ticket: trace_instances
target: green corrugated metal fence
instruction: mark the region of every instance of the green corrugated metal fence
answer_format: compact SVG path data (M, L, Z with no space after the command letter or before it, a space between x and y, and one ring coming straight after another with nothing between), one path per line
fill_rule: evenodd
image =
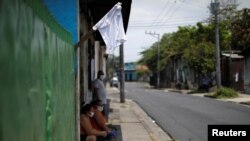
M58 25L45 7L37 0L0 0L0 106L0 141L71 141L75 140L75 97L73 65L73 45L69 33Z

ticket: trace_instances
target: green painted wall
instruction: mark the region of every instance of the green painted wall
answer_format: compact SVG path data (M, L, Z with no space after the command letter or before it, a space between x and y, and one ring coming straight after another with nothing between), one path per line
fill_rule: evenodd
M73 65L73 44L70 35L63 28L58 25L45 7L37 0L0 0L0 141L71 141L75 140L76 131L75 130L75 97Z

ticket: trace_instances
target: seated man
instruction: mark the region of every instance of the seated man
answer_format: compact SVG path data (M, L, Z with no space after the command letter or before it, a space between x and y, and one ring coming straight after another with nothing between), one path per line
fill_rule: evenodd
M114 131L113 131L107 127L105 123L106 123L105 118L102 113L103 109L103 106L101 100L94 100L96 101L92 101L91 104L93 106L94 110L94 115L92 119L91 117L91 123L94 129L101 131L106 131L108 134L106 139L110 141L114 141L116 136L116 132Z
M94 116L94 110L92 106L88 104L87 104L81 108L80 119L81 135L81 141L104 141L107 136L107 132L105 131L101 131L97 130L92 127L90 119Z

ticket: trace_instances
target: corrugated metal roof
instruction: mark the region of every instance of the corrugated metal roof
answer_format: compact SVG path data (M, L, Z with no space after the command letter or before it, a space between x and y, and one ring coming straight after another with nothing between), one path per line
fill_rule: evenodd
M222 53L222 55L230 58L237 59L241 59L245 57L238 54L228 53Z

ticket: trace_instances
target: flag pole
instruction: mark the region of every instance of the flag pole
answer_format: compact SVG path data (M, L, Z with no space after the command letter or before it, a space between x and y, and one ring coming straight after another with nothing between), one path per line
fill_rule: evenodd
M124 83L124 48L122 43L120 46L120 103L125 103L125 98Z

